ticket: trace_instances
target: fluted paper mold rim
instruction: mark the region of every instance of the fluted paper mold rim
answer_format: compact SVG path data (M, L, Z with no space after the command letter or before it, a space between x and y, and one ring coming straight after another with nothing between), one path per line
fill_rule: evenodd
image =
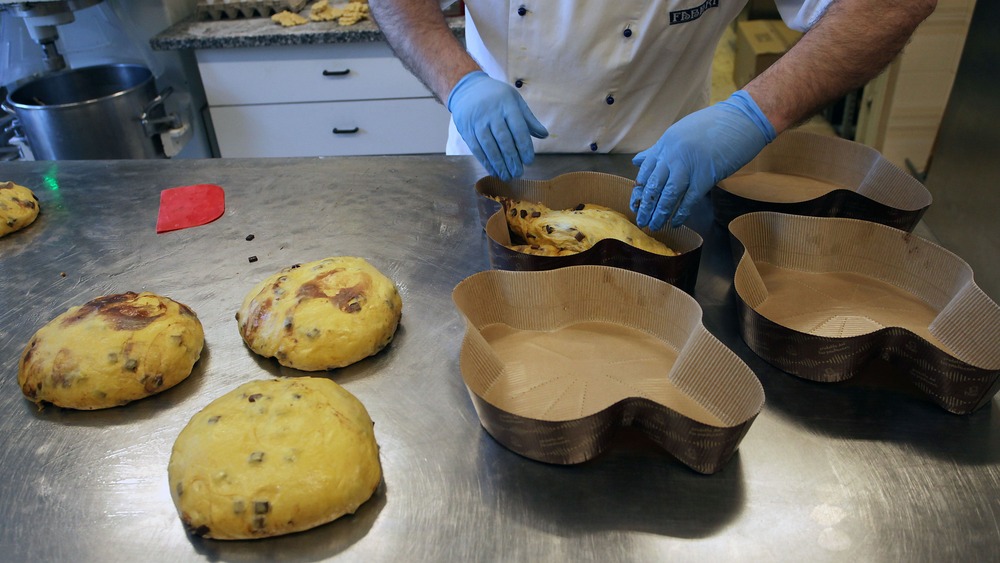
M678 256L663 256L639 249L617 240L602 240L586 251L567 256L535 256L516 251L507 246L511 243L510 232L501 206L493 197L501 197L541 203L553 209L570 209L582 203L602 205L624 214L630 221L635 222L635 214L628 206L635 181L603 172L578 171L563 174L547 180L533 180L517 179L505 182L494 176L483 177L476 182L479 216L487 235L489 257L492 268L506 270L547 270L576 265L603 265L633 270L667 282L693 294L696 283L703 241L700 235L686 226L675 228L665 227L656 231L645 230L648 234L678 252Z
M742 338L755 353L779 369L802 378L822 382L839 382L853 377L878 357L891 363L942 408L957 414L968 414L990 402L1000 388L1000 307L974 283L972 268L958 256L928 240L891 227L855 219L806 217L770 212L754 212L735 219L729 225L737 265L734 280ZM887 326L870 332L837 337L800 331L764 316L758 310L770 294L760 273L758 263L801 272L859 274L901 290L930 308L936 314L925 330L941 347L907 327Z
M748 164L715 187L710 192L716 219L723 226L742 214L758 211L770 211L820 217L840 217L867 220L911 232L932 202L932 195L920 181L888 160L874 148L842 138L792 129L783 133ZM778 174L790 180L799 177L822 181L839 187L823 195L792 202L772 202L730 192L724 188L733 178L766 172Z
M676 287L646 275L618 268L591 265L530 272L490 270L469 276L454 288L453 299L467 326L460 353L460 371L484 429L501 444L524 457L553 464L576 464L592 459L611 446L617 429L634 425L692 470L708 474L718 471L730 459L764 404L763 388L751 369L702 325L702 309L694 299ZM597 323L639 332L676 353L676 359L653 354L617 365L610 363L608 347L592 346L580 361L614 372L634 384L625 391L611 375L587 379L586 396L594 401L589 409L571 400L569 392L538 397L520 389L539 389L551 372L538 368L529 372L522 366L504 362L482 331L503 325L516 332L527 331L531 338L540 333L549 334L582 323ZM569 401L557 406L580 407L575 416L545 416L533 412L545 401L550 413L560 400ZM576 371L564 376L568 391L585 378ZM552 370L571 368L549 364Z

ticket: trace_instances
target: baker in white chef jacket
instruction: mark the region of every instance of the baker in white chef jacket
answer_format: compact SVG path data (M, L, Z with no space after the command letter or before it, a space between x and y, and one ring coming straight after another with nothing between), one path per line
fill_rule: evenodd
M815 114L818 110L876 76L903 47L917 25L935 9L936 0L775 0L782 18L790 27L807 32L787 54L727 100L709 106L710 71L715 49L725 29L742 10L747 0L466 0L465 47L449 31L440 8L452 2L435 0L369 0L373 15L397 55L448 108L452 115L447 154L474 154L488 172L505 180L520 176L537 152L631 152L639 169L631 202L638 224L656 230L668 222L677 227L688 217L691 207L716 183L748 163L780 132Z

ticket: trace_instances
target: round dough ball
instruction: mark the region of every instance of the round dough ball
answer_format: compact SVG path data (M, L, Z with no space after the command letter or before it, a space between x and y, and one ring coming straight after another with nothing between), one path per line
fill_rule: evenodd
M192 417L175 441L167 470L171 494L185 528L194 535L218 539L248 539L274 536L310 529L353 512L373 495L381 480L381 469L372 422L366 409L356 397L329 379L310 377L251 381L216 399Z
M36 218L39 212L39 204L37 198L29 188L8 181L0 184L0 237L16 231L30 225Z
M186 306L168 298L146 292L128 293L98 297L81 306L74 307L55 318L36 332L27 344L19 363L18 382L25 396L36 403L48 402L64 408L91 410L117 406L164 391L184 380L200 356L204 343L203 327L194 312Z
M262 281L247 294L236 316L241 335L252 351L265 357L275 357L281 365L307 371L329 370L346 366L379 352L392 340L401 316L401 299L394 283L365 260L357 257L332 257L286 268Z

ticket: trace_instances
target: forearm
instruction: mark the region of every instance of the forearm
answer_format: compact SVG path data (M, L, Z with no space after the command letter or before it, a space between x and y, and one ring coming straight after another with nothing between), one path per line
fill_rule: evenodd
M744 87L779 133L812 115L848 92L860 87L879 74L903 48L915 29L935 8L937 0L840 0L833 3L815 25L779 60Z
M425 84L439 100L446 101L451 90L460 78L472 71L479 70L479 66L470 56L448 27L437 0L369 0L372 14L393 50L407 68Z

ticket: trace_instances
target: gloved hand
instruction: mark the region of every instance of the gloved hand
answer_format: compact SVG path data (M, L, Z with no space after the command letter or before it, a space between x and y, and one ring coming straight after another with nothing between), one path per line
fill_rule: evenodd
M776 136L775 130L754 101L745 91L739 90L726 100L688 115L669 127L657 142L650 148L637 154L632 163L640 168L630 202L632 210L637 213L637 225L657 230L671 219L671 226L678 227L687 219L694 204L710 190L717 182L726 178L750 161Z
M523 174L524 166L534 161L534 150L531 137L544 138L548 136L548 131L534 116L521 96L512 86L491 78L484 71L474 71L464 76L453 88L447 100L447 105L458 131L472 152L488 172L506 181Z

